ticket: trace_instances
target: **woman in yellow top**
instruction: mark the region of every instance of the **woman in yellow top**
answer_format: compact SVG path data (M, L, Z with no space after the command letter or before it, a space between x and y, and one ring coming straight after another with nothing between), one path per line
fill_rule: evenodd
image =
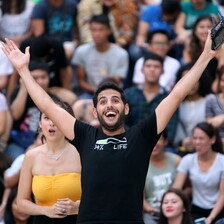
M64 223L69 224L75 224L81 195L81 187L80 174L81 168L79 155L76 149L65 137L62 133L44 113L41 113L40 118L39 125L43 133L44 144L29 150L26 154L23 163L20 176L18 195L17 201L19 209L27 214L35 216L34 224L60 224ZM67 103L61 102L57 97L52 97L56 104L73 114L73 111ZM33 203L32 196L34 194L34 201Z

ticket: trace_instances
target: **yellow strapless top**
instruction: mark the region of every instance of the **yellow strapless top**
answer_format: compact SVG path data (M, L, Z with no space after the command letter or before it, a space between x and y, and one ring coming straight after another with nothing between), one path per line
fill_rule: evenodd
M32 185L32 190L35 197L36 203L39 205L46 206L50 206L54 204L57 200L58 199L68 198L74 201L79 200L80 200L81 196L81 177L79 173L64 173L62 174L58 174L53 176L49 176L39 175L33 176Z

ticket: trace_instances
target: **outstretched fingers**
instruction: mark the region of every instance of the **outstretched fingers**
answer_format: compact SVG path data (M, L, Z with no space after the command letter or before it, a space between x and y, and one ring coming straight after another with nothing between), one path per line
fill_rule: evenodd
M8 56L10 54L10 50L8 46L4 43L2 43L2 49L4 53Z
M7 44L8 48L9 46L10 51L12 51L18 49L18 48L15 43L11 40L7 38L5 38L5 40Z
M29 47L26 48L25 54L19 49L13 41L6 38L5 41L2 46L3 51L13 65L17 70L17 71L21 69L22 68L27 68L30 60Z
M2 45L2 49L4 53L8 56L10 55L10 52L17 49L17 47L14 43L14 42L6 38L5 39L5 44L3 41Z

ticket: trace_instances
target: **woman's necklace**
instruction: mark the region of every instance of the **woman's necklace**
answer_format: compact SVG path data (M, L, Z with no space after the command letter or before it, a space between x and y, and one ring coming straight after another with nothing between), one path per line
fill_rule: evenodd
M54 154L47 153L50 158L56 161L58 161L63 154L64 154L65 150L66 149L62 150L62 152L57 156L52 155Z
M49 157L50 158L55 161L58 161L64 153L67 148L68 141L66 141L66 142L62 144L59 148L65 148L59 153L60 154L56 156L51 153L50 154L48 149L47 154Z

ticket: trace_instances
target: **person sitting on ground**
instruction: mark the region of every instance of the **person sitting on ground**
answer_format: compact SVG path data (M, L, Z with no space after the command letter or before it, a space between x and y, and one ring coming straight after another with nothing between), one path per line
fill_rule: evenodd
M82 44L87 43L93 41L93 37L92 37L90 25L91 17L95 15L99 15L103 14L108 16L111 28L110 41L117 44L119 46L127 49L134 39L135 31L137 23L138 17L138 13L136 5L133 1L127 0L120 1L114 0L81 0L78 6L78 14L77 19L79 28L80 36L80 40Z
M192 131L195 125L199 122L205 121L206 119L205 113L206 105L206 98L211 92L210 78L206 71L204 71L203 74L187 96L180 105L178 109L178 121L174 141L174 146L179 150L176 152L182 156L193 151L194 149L192 142ZM184 77L194 64L190 62L189 64L183 65L178 72L177 77L177 81Z
M224 211L224 157L222 148L223 148L221 140L219 135L216 129L212 125L205 122L201 122L196 125L193 130L192 136L195 152L187 155L182 158L179 165L177 169L177 174L174 183L172 187L182 189L184 184L187 177L190 179L192 187L192 216L194 220L202 217L206 217L206 224L214 224L218 220L223 217Z
M5 151L6 155L10 157L13 161L19 155L24 153L27 147L33 144L38 127L39 111L35 104L30 97L28 93L22 80L20 78L20 84L14 91L11 97L10 104L10 108L13 120L13 125L11 130L9 139L7 147ZM46 92L49 84L48 67L46 63L42 63L30 62L29 66L33 76Z
M63 45L56 39L51 38L43 35L40 36L28 38L21 43L20 50L25 51L26 46L30 46L31 52L31 60L35 61L39 61L48 63L50 76L50 82L49 86L57 86L65 88L70 90L71 88L72 76L72 69L70 63L66 57L65 52L63 48Z
M135 125L145 119L148 115L152 113L162 100L168 96L168 93L164 86L160 85L159 81L163 73L163 58L158 55L152 53L148 53L144 58L144 61L141 70L144 76L145 81L142 86L136 86L130 87L125 89L125 95L128 103L130 107L130 111L125 120L125 124L127 128L129 128ZM166 149L174 151L173 144L176 131L178 114L176 111L167 125L167 131L168 141Z
M140 18L138 26L138 30L136 38L136 42L137 46L145 48L145 45L148 33L152 32L156 30L165 30L173 40L175 37L175 33L173 28L173 24L181 11L181 7L180 2L179 0L165 0L167 1L163 1L160 3L162 4L150 6L152 5L146 6L146 7L143 13Z
M213 26L212 21L212 19L210 15L204 15L197 18L199 19L196 20L192 30L192 33L186 42L185 45L183 52L183 64L194 63L198 58L203 50L204 45L205 43L208 30L211 30ZM221 51L219 55L218 55L213 59L212 59L206 68L207 72L211 78L211 82L210 84L211 86L216 77L216 72L219 67L224 63L222 55L223 55L224 51L222 48Z
M58 40L63 46L68 60L70 60L75 50L75 49L79 42L79 35L77 23L76 24L77 18L77 2L73 0L42 0L34 6L31 17L31 28L33 31L33 36L37 37L42 36L50 37L50 39L54 40Z
M149 33L147 43L147 47L148 48L143 51L143 57L139 58L135 64L133 78L133 84L138 84L136 85L143 84L145 81L144 74L142 73L142 69L144 58L144 54L147 54L148 51L156 54L160 56L164 59L163 66L163 73L160 78L160 82L161 86L165 87L168 92L170 92L174 85L176 81L176 76L179 69L181 65L180 64L178 60L172 57L168 56L168 53L171 48L171 41L170 37L166 31L162 30L156 30Z
M211 124L216 128L218 129L223 143L223 152L224 150L224 100L223 102L224 96L224 65L219 68L217 74L218 77L217 78L218 83L217 92L213 94L208 95L208 96L206 99L206 118L207 122Z
M27 148L34 142L36 133L38 129L39 110L34 103L28 94L25 87L21 79L20 84L14 91L11 98L10 108L13 120L14 120L8 143L5 153L13 160L19 155L24 153ZM56 91L49 88L49 69L48 64L43 62L31 61L29 65L31 71L33 76L42 88L43 88L50 93L54 93L64 100L72 105L76 99L76 96L72 92L68 90L63 88L57 87Z
M25 47L30 46L31 61L44 62L48 64L50 81L49 84L50 87L61 87L70 90L72 89L72 83L73 77L72 72L72 68L67 58L66 57L65 52L63 46L59 41L42 35L37 37L31 37L23 41L20 46L21 51L25 52ZM19 76L17 72L18 71L14 71L10 78L7 93L7 99L9 100L13 91L14 91L19 82Z
M155 146L153 150L150 158L148 170L146 178L144 200L143 208L144 210L144 220L145 224L157 224L160 213L161 200L163 193L167 191L172 185L176 175L176 169L179 164L181 158L177 155L169 152L165 152L165 148L167 143L167 134L165 129L162 133L160 138Z
M181 44L183 44L187 41L188 41L190 34L191 36L192 29L195 23L199 16L206 15L212 15L216 17L217 19L218 11L218 5L214 3L210 0L189 0L191 1L181 2L181 12L178 16L174 25L174 29L177 35L176 39L175 41Z
M109 42L108 38L111 32L109 20L107 16L103 15L96 15L91 18L90 23L90 28L93 39L93 42L87 43L82 45L78 47L73 56L72 60L72 64L76 66L76 70L78 81L79 87L81 91L80 98L91 98L99 84L105 79L112 78L117 84L122 86L123 81L126 77L128 69L128 53L124 49L117 45Z
M30 1L24 0L2 0L1 2L0 15L1 15L0 22L0 35L4 37L5 38L9 38L13 40L17 45L18 46L20 46L21 42L32 35L32 32L30 24L31 22L31 14L33 9L34 3Z

